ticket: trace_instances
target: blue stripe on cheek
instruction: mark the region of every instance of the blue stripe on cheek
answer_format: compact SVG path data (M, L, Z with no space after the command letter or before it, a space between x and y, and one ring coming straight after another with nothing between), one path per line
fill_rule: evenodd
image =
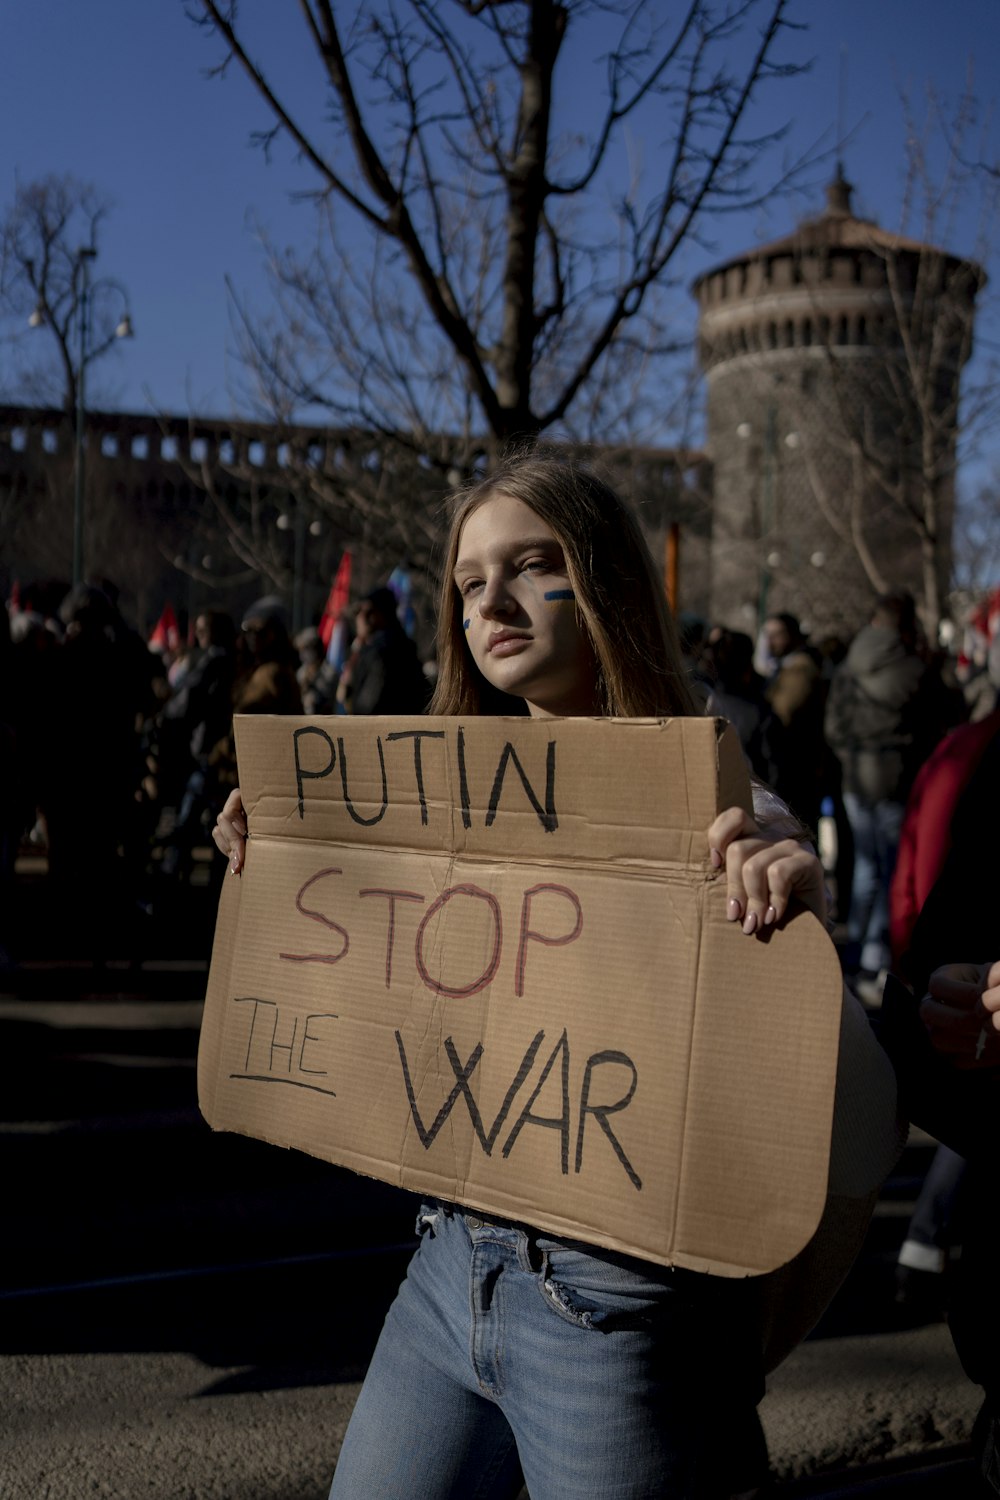
M573 601L575 597L574 591L570 589L564 589L545 592L543 597L546 602L552 602Z
M466 632L470 629L471 619L465 619L463 622L463 628Z

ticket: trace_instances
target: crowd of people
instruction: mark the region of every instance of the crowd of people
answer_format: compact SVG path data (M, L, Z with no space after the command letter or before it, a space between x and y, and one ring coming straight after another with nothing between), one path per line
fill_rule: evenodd
M898 1254L896 1301L904 1318L946 1314L964 1367L986 1393L975 1435L984 1494L1000 1489L998 1328L982 1297L997 1235L989 1146L996 1119L997 1039L989 1021L1000 1003L1000 964L988 962L996 952L994 847L1000 830L1000 589L979 611L971 649L951 657L935 651L921 635L912 598L903 594L877 598L869 620L848 643L830 639L811 644L791 615L775 615L765 622L756 651L750 637L688 621L690 666L703 686L708 711L723 714L736 726L753 767L815 828L821 815L836 819L835 858L829 865L837 914L845 932L840 956L850 985L878 1011L879 1034L895 1065L905 1114L939 1141ZM959 954L976 961L954 965Z
M349 656L337 671L315 647L315 629L292 637L283 600L271 594L254 602L238 619L224 608L206 607L190 620L190 639L159 632L152 646L122 617L114 584L107 579L71 588L49 580L20 586L16 601L0 612L0 893L0 961L9 966L16 958L15 862L26 842L47 858L50 904L96 952L107 943L110 924L127 925L132 915L163 898L167 886L188 881L219 807L236 780L234 713L420 713L433 686L399 620L392 591L381 586L359 600L352 614Z
M189 876L195 849L205 844L214 811L236 780L233 713L420 713L430 700L436 662L422 663L400 620L394 592L382 585L358 601L351 613L347 659L333 667L314 625L291 637L284 602L273 594L256 601L239 620L222 608L204 608L190 621L189 639L152 648L123 620L113 583L68 588L46 583L27 587L0 621L0 647L7 663L0 717L5 774L0 842L3 878L10 880L18 844L31 830L47 851L53 880L71 883L85 848L87 866L115 885L139 862L170 879ZM837 861L829 871L836 915L846 928L845 969L863 999L877 998L887 969L903 961L906 935L928 885L925 832L919 837L903 817L916 777L948 732L967 723L986 724L967 741L973 747L990 731L1000 677L1000 644L970 672L923 641L911 598L883 596L854 638L809 640L793 615L776 614L765 619L757 638L686 614L679 622L689 679L705 710L734 724L752 769L816 834L824 818L835 820ZM890 913L890 894L900 848L899 889Z
M909 854L917 818L927 825L934 815L917 807L907 821L907 808L917 777L939 744L961 725L990 720L1000 688L1000 640L986 651L982 661L966 664L932 647L921 632L912 596L890 593L875 600L869 620L847 641L833 636L811 642L794 616L783 613L766 618L756 642L745 634L689 617L684 621L689 665L709 712L727 718L737 730L754 772L775 790L816 835L823 820L833 820L835 856L829 870L836 916L845 928L843 964L854 989L866 1000L877 1003L887 971L905 959L906 935L919 907ZM904 849L904 868L896 875L900 843Z
M768 616L757 638L689 617L672 622L643 541L614 494L584 469L552 460L519 460L467 493L454 513L434 663L421 664L388 587L375 588L353 609L351 650L335 670L311 629L292 640L281 599L265 595L240 617L206 608L191 621L191 642L157 653L124 622L111 584L23 589L17 607L0 612L0 876L7 894L25 838L47 849L52 895L86 923L136 895L135 868L158 883L184 881L209 833L238 873L245 830L231 722L235 713L721 714L734 725L755 776L755 818L731 808L706 832L714 863L727 877L730 913L750 939L783 918L792 897L829 918L823 874L808 839L830 818L840 833L832 875L846 978L873 1005L887 982L883 1046L894 1063L906 1112L949 1146L941 1171L952 1188L912 1225L907 1242L934 1250L903 1267L928 1273L947 1264L943 1202L960 1177L967 1206L969 1264L985 1273L995 1236L988 1174L1000 1003L989 859L1000 775L1000 643L966 676L924 640L909 596L882 595L852 640L812 642L791 614ZM333 1494L512 1494L530 1467L541 1497L675 1494L713 1500L766 1483L766 1452L755 1414L766 1366L758 1304L735 1283L659 1268L543 1237L525 1225L478 1219L447 1203L422 1209L420 1250L385 1326L337 1468ZM876 1148L883 1176L896 1146L895 1091L879 1082L873 1031L850 1021L837 1092L862 1076L885 1139ZM987 1395L977 1432L986 1482L998 1484L996 1340L970 1315L960 1352ZM468 1362L477 1314L505 1286L509 1344L522 1375L507 1384ZM590 1312L582 1319L543 1316L532 1289L540 1277L553 1278ZM477 1256L489 1246L491 1285L475 1286ZM718 1417L722 1344L728 1349L724 1409ZM733 1441L718 1444L719 1421Z

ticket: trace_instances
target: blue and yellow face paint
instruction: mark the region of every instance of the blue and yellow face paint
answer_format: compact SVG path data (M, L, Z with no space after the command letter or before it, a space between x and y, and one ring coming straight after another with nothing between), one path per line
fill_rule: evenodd
M552 604L567 602L575 602L575 595L573 589L561 589L546 591L543 596L545 602Z

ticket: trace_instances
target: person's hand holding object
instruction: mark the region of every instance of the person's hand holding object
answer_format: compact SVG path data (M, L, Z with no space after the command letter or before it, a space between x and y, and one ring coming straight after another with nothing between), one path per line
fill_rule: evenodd
M743 933L761 932L781 921L793 896L825 923L827 916L825 876L820 862L809 846L787 837L777 839L762 831L750 815L740 808L729 808L719 814L708 830L711 863L716 870L725 866L727 885L727 915L730 921L741 921Z
M928 994L921 1003L920 1016L937 1052L947 1058L954 1067L962 1069L990 1068L1000 1065L1000 960L991 965L956 964L940 967L931 975Z
M218 849L229 859L231 874L239 874L244 862L247 831L247 820L238 786L229 794L212 831L212 838Z

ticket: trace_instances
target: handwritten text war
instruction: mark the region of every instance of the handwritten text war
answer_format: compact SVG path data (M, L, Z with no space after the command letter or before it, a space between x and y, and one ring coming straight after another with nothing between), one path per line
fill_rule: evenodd
M586 1058L577 1105L577 1126L574 1134L569 1037L565 1027L548 1053L543 1050L546 1032L539 1029L531 1039L493 1120L485 1121L470 1082L485 1052L484 1044L478 1042L464 1063L450 1035L442 1043L455 1083L432 1117L425 1119L414 1087L411 1062L401 1031L394 1032L409 1109L421 1143L428 1152L460 1099L465 1103L476 1140L487 1158L502 1136L501 1155L507 1160L525 1126L552 1131L559 1146L560 1173L568 1175L572 1146L573 1172L583 1171L587 1120L595 1120L633 1186L641 1192L642 1182L608 1118L626 1109L637 1090L638 1072L634 1061L621 1050L604 1049ZM330 1012L309 1014L302 1021L276 1002L243 995L235 1002L252 1008L243 1070L229 1075L233 1080L287 1084L336 1097L325 1069L317 1067L319 1043L330 1039L330 1027L339 1017ZM559 1106L550 1114L536 1108L551 1076L555 1081L545 1094ZM607 1098L603 1089L621 1085L623 1074L628 1083L617 1097ZM520 1106L507 1131L515 1103L520 1095Z

